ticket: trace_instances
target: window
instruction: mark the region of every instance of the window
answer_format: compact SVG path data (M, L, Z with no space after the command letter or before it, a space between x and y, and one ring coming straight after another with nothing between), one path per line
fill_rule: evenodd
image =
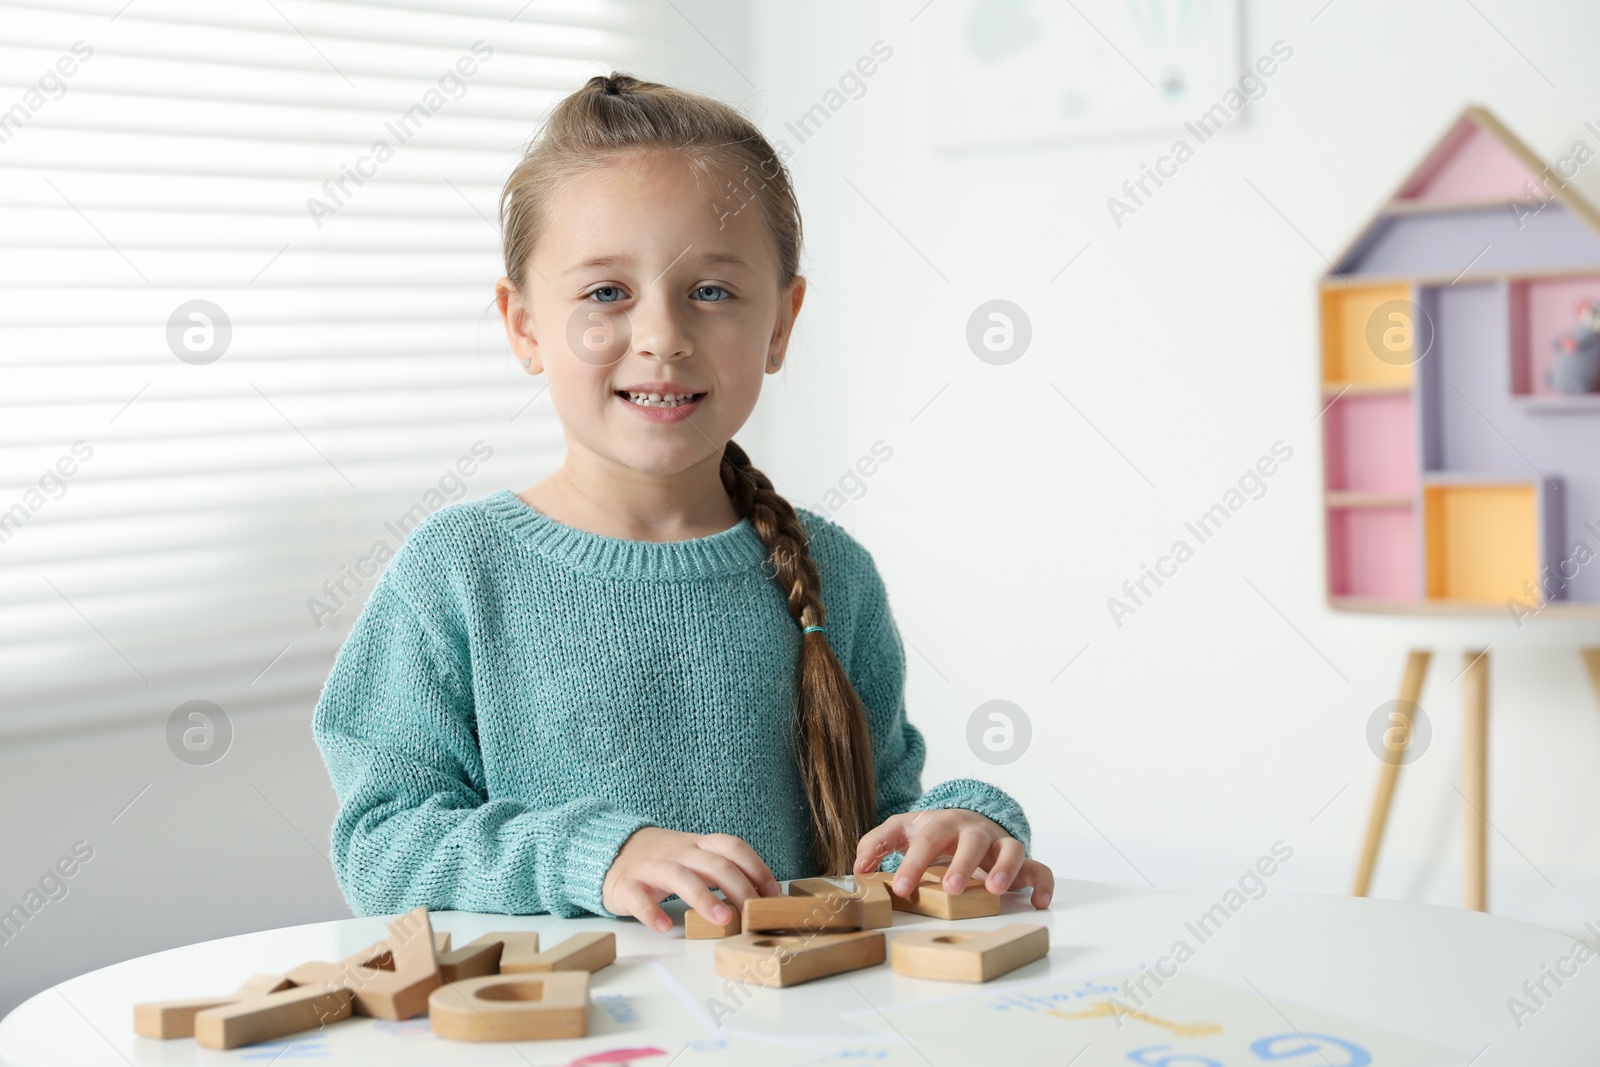
M116 718L162 716L197 698L234 711L313 707L336 651L386 560L423 513L504 485L524 486L560 461L561 431L535 380L512 362L491 294L502 268L495 218L500 185L549 105L594 73L631 66L639 35L625 0L260 0L51 0L0 6L0 735L55 729Z

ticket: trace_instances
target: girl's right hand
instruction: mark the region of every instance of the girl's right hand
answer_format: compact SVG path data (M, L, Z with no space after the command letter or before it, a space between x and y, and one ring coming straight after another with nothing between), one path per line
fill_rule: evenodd
M691 834L658 827L643 827L633 832L618 852L606 874L602 889L602 905L616 915L632 915L663 934L672 928L672 919L657 905L668 896L676 894L710 922L723 925L752 897L780 895L779 884L755 850L739 837L725 834ZM726 903L710 891L713 886L724 891Z

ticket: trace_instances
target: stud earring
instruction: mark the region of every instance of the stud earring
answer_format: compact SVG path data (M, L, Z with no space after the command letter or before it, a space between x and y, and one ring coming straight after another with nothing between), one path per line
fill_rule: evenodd
M521 361L524 367L527 368L531 366L531 357L529 358L523 358Z

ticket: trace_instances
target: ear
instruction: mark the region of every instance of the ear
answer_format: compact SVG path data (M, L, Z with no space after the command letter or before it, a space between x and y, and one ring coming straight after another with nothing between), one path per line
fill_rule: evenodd
M529 374L537 375L543 372L541 351L533 330L530 310L522 292L510 278L503 277L497 281L495 289L496 300L514 356Z
M769 344L767 363L765 369L767 373L776 373L781 366L793 328L794 322L799 313L806 292L806 279L797 275L786 292L780 296L779 312Z

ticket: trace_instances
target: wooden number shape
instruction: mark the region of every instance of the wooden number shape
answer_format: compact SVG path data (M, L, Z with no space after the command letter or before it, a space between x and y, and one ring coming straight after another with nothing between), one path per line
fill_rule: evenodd
M907 896L903 898L890 892L892 909L947 920L955 920L998 915L1000 910L1000 897L986 890L981 881L970 881L960 894L951 894L942 887L941 881L946 867L929 867L918 886ZM892 882L895 875L889 872L874 872L869 875L857 875L858 880L868 878L881 882L887 888Z
M741 910L732 907L729 903L730 918L727 923L718 925L706 919L697 911L692 909L685 913L685 939L720 939L738 934L742 931Z
M892 926L892 905L888 888L884 882L873 878L857 877L857 889L853 892L847 892L828 880L821 878L798 879L789 882L788 893L792 896L819 896L833 894L842 894L862 899L865 909L865 929L876 929Z
M816 896L782 896L749 898L744 904L742 920L743 930L751 934L808 934L859 931L865 928L865 905L862 899L837 892Z
M500 974L571 972L577 971L593 973L611 964L616 958L616 941L614 932L589 932L575 934L559 944L525 961L510 961L502 957Z
M787 987L823 977L884 963L885 957L885 937L882 931L862 931L801 936L768 935L745 933L719 942L715 949L716 972L720 977L769 987Z
M459 949L438 954L441 984L447 984L472 978L502 973L509 969L515 971L538 957L540 940L537 932L496 932L483 935Z
M586 1036L589 998L589 974L580 970L528 975L501 975L472 978L442 986L429 995L428 1012L432 1031L441 1038L464 1041L507 1041L579 1038Z
M259 974L248 979L234 994L201 998L139 1003L134 1007L134 1028L138 1035L155 1039L193 1037L195 1032L195 1016L199 1011L223 1006L256 996L293 987L293 982L286 976Z
M323 989L317 986L295 986L288 988L254 995L225 1005L203 1009L194 1016L194 1042L204 1048L221 1050L234 1048L317 1028L329 1022L348 1018L352 1012L352 994L348 988Z
M897 936L890 946L891 966L896 973L916 978L977 983L985 982L1049 955L1048 929L1042 925L1012 924L988 932L967 934L934 930L906 932Z
M427 1010L429 994L441 984L440 968L435 951L435 941L426 907L420 907L395 918L388 925L389 937L335 964L318 961L302 964L286 973L298 986L316 986L326 991L345 987L353 994L354 1014L394 1020L411 1019Z

